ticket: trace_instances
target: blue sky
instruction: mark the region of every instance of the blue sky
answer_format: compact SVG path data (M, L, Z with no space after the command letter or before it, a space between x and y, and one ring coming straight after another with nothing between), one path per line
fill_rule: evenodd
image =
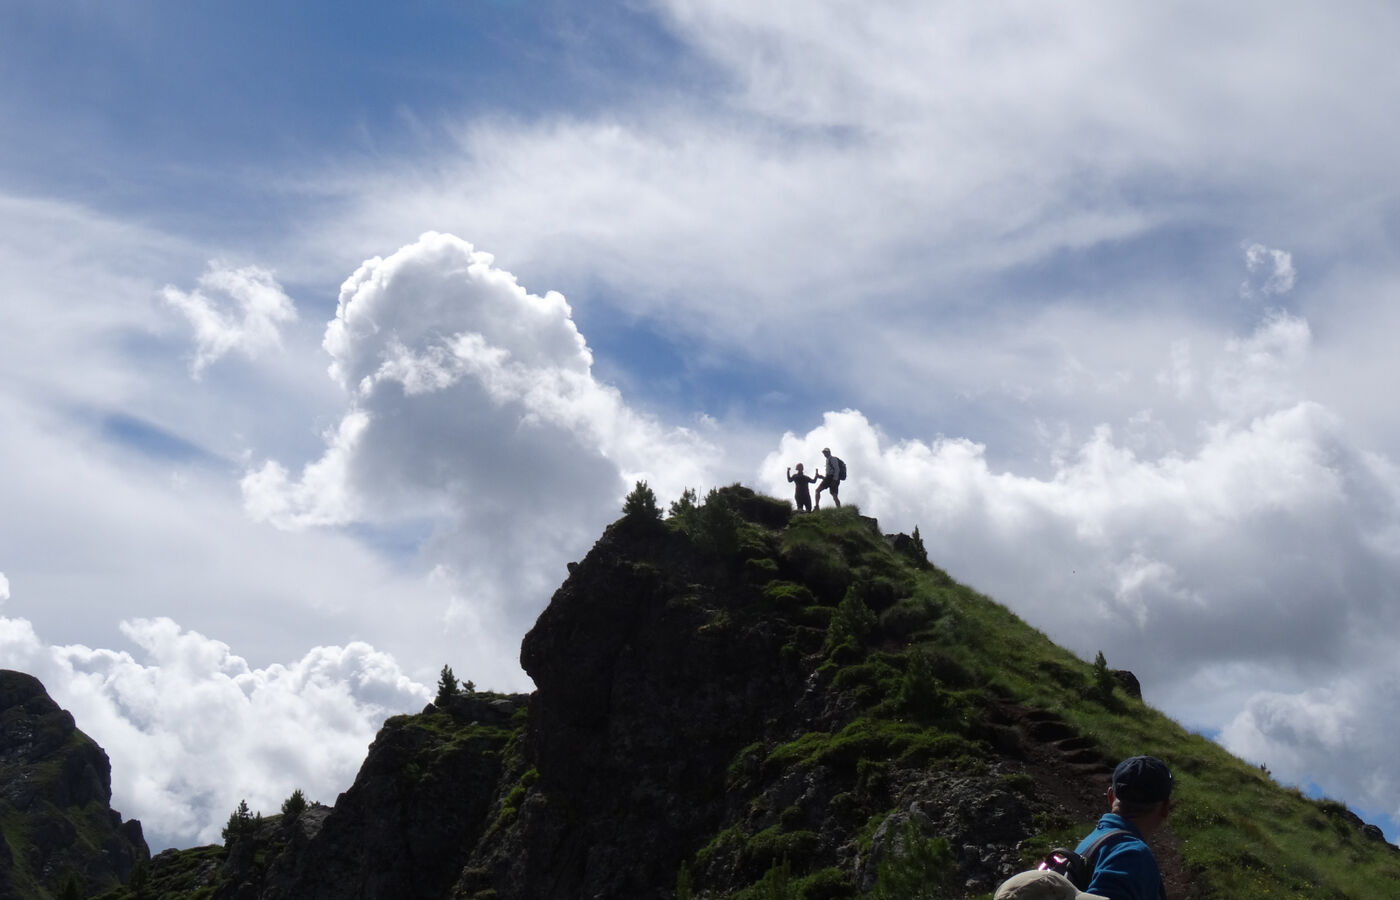
M890 531L919 529L935 560L1082 655L1136 671L1149 701L1283 779L1344 800L1396 836L1400 781L1392 774L1400 561L1400 425L1387 399L1399 313L1393 156L1397 12L1360 1L1319 10L1193 3L1130 11L1108 4L742 4L719 0L604 3L56 4L20 1L0 35L0 166L0 303L0 508L13 512L0 523L0 664L34 672L113 757L115 803L161 845L211 841L239 798L271 811L296 787L327 803L349 783L383 715L421 707L443 662L483 687L529 689L517 661L519 638L640 477L663 498L737 480L785 496L784 469L831 445L852 467L846 495Z

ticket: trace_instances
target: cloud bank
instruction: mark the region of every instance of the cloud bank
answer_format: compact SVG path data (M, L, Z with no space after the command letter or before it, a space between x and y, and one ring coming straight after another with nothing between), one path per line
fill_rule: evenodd
M1310 330L1302 319L1273 311L1247 336L1229 340L1215 370L1190 376L1210 385L1216 417L1198 422L1194 440L1172 442L1185 449L1141 452L1161 442L1135 440L1134 429L1161 427L1146 410L1120 430L1105 423L1059 452L1043 478L992 466L985 446L959 437L892 440L856 409L826 414L820 427L799 435L789 431L761 465L760 481L772 494L787 495L784 469L830 445L853 473L842 494L891 530L918 527L932 559L955 576L1005 603L1058 642L1089 660L1101 650L1112 665L1133 670L1143 682L1146 699L1191 727L1218 734L1225 746L1291 784L1308 784L1377 814L1400 815L1400 781L1392 777L1388 740L1395 714L1393 645L1400 633L1400 469L1359 445L1340 419L1320 403L1299 397L1293 378L1309 358Z
M391 657L361 642L341 647L315 647L293 662L255 669L221 642L182 628L168 618L126 620L120 630L140 653L45 644L26 619L0 618L0 658L40 679L60 704L73 713L80 729L97 737L112 761L114 803L126 817L140 818L152 847L220 842L220 828L241 799L268 815L280 811L282 801L298 788L311 799L331 804L353 778L386 715L420 706L431 699L427 689L408 678Z

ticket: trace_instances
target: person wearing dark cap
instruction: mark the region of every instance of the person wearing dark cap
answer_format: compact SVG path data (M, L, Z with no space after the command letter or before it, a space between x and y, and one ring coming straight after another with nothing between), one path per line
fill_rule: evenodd
M1123 761L1115 768L1107 797L1111 810L1101 817L1094 831L1084 838L1076 850L1080 855L1088 855L1096 841L1103 839L1095 858L1092 877L1086 888L1087 892L1112 900L1165 900L1165 891L1157 863L1145 840L1160 828L1171 811L1172 774L1161 760L1148 756L1136 756Z

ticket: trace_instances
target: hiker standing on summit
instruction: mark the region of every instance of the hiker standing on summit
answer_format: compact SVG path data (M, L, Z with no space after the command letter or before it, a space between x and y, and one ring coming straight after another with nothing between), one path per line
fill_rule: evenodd
M1144 840L1162 826L1171 810L1172 775L1163 762L1151 756L1136 756L1123 761L1115 768L1107 795L1111 811L1101 817L1094 831L1082 840L1075 852L1093 862L1093 875L1085 891L1112 900L1166 900L1158 863Z
M818 479L807 475L803 471L804 466L799 461L796 465L797 475L793 474L792 467L788 467L787 474L787 482L796 484L795 495L795 502L799 512L812 512L812 502L809 490L809 485Z
M822 478L816 489L816 497L815 506L819 510L822 491L828 491L832 500L839 509L840 505L839 490L840 482L846 478L846 467L844 462L838 457L833 456L829 448L823 448L822 453L826 459L827 464Z

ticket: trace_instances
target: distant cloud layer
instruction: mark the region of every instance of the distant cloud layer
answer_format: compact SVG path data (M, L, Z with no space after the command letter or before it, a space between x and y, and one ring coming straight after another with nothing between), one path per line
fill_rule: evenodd
M141 817L147 838L157 847L191 841L218 843L221 824L243 798L252 809L272 814L296 788L312 799L331 804L358 771L369 744L387 714L419 706L431 699L426 689L407 678L390 657L364 644L314 648L298 661L254 669L219 641L182 629L167 618L124 621L122 631L141 651L141 660L127 653L80 646L46 646L27 620L0 618L0 659L39 677L74 715L80 728L98 737L111 758L115 802L126 817Z

